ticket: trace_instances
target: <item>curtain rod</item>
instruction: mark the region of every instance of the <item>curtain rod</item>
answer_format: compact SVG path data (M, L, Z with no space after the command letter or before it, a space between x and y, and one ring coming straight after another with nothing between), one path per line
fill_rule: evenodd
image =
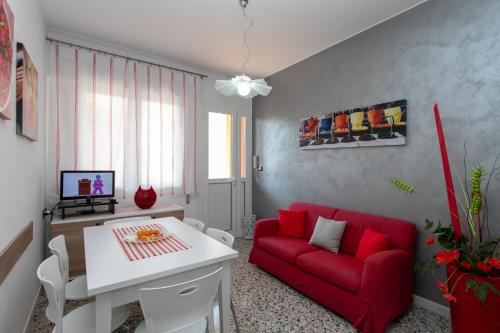
M65 45L70 47L82 49L87 50L91 52L94 52L128 60L142 63L154 66L156 66L172 70L189 74L198 76L201 78L205 78L208 76L206 75L181 69L160 64L142 60L110 52L97 49L68 42L46 37L46 40L51 43L56 43Z

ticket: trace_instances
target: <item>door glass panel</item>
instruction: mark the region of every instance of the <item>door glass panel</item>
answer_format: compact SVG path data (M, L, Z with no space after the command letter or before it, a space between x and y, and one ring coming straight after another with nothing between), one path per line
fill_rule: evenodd
M245 159L246 153L246 118L245 116L241 116L240 125L240 177L243 179L247 178L246 177L246 157Z
M231 114L225 114L221 113L209 112L209 179L227 179L232 177L231 170L232 162L231 164L232 148L232 118Z

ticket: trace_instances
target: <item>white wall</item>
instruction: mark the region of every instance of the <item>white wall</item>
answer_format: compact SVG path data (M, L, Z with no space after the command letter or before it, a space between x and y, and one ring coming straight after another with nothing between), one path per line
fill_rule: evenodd
M45 203L44 178L45 134L45 26L38 0L8 0L15 17L15 40L24 43L38 71L39 79L39 100L38 129L39 137L36 143L16 135L15 116L10 121L0 120L0 249L4 248L21 229L32 220L34 223L34 239L12 270L0 286L0 333L11 333L22 332L28 317L39 286L36 276L36 269L42 258L44 229L42 221L42 211ZM15 101L15 91L11 96Z
M203 95L201 114L198 126L198 137L201 138L198 147L197 156L199 162L197 166L199 193L191 196L190 204L186 204L186 197L183 195L173 196L166 196L157 200L160 201L167 201L181 205L185 208L185 215L191 217L201 219L206 221L208 216L208 201L206 196L207 190L208 168L208 133L207 128L208 116L208 112L212 110L217 111L240 109L251 110L252 106L251 101L236 97L226 97L217 92L214 87L216 79L228 79L222 74L214 73L187 65L180 62L176 62L139 51L126 48L101 41L49 28L47 35L52 38L98 49L143 60L174 67L207 75L209 77L202 79ZM50 204L57 202L57 196L55 190L55 185L54 170L47 169L46 175L47 187L47 198ZM131 197L129 201L119 200L121 206L133 205Z

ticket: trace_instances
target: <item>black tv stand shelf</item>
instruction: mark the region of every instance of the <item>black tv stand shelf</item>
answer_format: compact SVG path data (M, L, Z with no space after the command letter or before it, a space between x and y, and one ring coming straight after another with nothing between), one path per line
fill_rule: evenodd
M66 215L66 209L79 209L89 207L89 209L85 210L79 210L77 214L79 215L88 214L96 214L94 207L99 206L108 206L108 211L114 214L115 212L115 205L119 203L114 199L93 199L89 198L82 201L83 200L63 201L59 201L58 207L61 211L62 219L65 219Z

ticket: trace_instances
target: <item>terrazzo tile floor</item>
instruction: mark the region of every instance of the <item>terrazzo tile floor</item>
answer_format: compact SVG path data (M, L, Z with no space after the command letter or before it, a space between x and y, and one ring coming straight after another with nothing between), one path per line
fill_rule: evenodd
M329 332L342 333L357 332L346 320L304 296L277 279L247 262L248 255L251 245L251 241L238 239L235 243L235 249L241 254L232 267L233 300L238 324L241 333L269 332L312 333ZM450 332L450 325L449 320L418 306L412 306L408 311L392 323L388 331L392 333L423 332ZM34 333L46 333L52 331L53 325L45 318L45 309L47 305L47 301L42 290L32 316L27 332ZM122 327L118 328L114 333L132 332L143 319L139 303L135 302L133 306L132 314ZM89 300L77 302L66 302L65 313ZM231 332L236 332L234 321L231 319ZM216 333L219 330L216 317ZM218 309L215 304L214 312Z

